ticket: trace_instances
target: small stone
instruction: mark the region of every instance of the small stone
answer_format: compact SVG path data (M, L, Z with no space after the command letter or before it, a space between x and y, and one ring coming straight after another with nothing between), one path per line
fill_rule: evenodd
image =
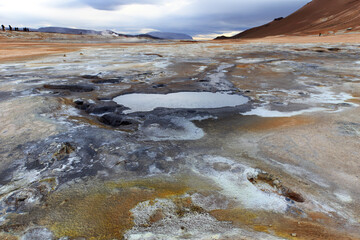
M293 237L297 237L297 234L296 233L292 233L291 236Z
M279 186L280 185L280 181L278 180L274 180L273 183L275 186Z

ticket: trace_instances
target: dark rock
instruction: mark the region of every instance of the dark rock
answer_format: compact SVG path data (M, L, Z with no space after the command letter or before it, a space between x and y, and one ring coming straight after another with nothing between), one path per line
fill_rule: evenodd
M75 99L77 100L74 100L74 103L77 105L83 105L84 103L84 101L79 99Z
M75 106L75 107L81 110L85 110L87 114L101 114L111 112L121 113L128 108L122 105L120 105L113 101L100 102L100 103L93 104L85 102L82 100L76 100L75 102L74 100Z
M123 115L116 114L114 113L109 113L111 114L106 114L98 118L100 122L105 123L103 124L109 125L114 127L127 126L135 124L135 121L128 119Z
M99 84L116 84L121 82L122 80L123 82L123 78L121 77L117 78L103 79L95 79L91 81L92 83Z
M157 88L162 88L167 86L164 84L158 84L156 85L151 86L156 89Z
M309 94L302 92L298 92L299 95L304 97L309 96Z
M121 105L119 105L112 101L108 102L105 102L97 104L90 104L88 108L85 110L87 113L100 114L108 112L115 112L116 108Z
M154 53L147 53L143 55L150 56L154 56L163 57L163 55Z
M102 78L97 75L84 75L80 77L83 77L81 78L90 79L100 79Z
M288 198L294 201L299 202L305 202L305 199L298 193L297 193L286 187L282 186L281 189L281 194L287 198Z
M75 100L74 103L75 103L75 107L81 110L85 110L89 108L90 104L85 102L82 100Z
M337 52L341 50L340 48L328 48L329 51L332 51Z
M58 85L50 84L46 84L43 87L46 89L59 90L67 90L73 92L90 92L95 90L95 87L91 85L80 84L76 85Z

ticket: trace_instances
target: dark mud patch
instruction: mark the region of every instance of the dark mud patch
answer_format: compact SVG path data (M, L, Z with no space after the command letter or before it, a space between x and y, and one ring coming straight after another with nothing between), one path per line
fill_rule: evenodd
M95 87L91 85L79 84L75 85L62 85L50 84L46 84L42 87L45 89L56 90L66 90L72 92L90 92L95 90Z

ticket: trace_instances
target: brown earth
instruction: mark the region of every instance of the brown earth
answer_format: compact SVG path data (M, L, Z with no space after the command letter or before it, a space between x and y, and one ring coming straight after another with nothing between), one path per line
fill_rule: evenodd
M36 57L42 57L54 54L63 54L69 52L77 51L83 48L89 47L104 46L114 47L122 46L141 45L146 43L121 42L121 39L117 39L111 36L87 35L64 34L54 33L26 32L10 32L8 31L4 32L0 31L0 62L5 61L30 60Z
M56 54L65 54L69 52L77 51L83 48L90 47L105 47L103 46L113 47L137 45L146 45L151 44L158 45L162 45L167 43L113 43L105 42L104 39L99 39L103 42L96 42L78 43L75 41L78 37L82 38L83 36L68 34L36 33L8 33L0 32L0 62L16 61L21 60L29 60L40 57ZM360 43L360 33L355 33L353 34L344 34L325 36L320 37L316 36L272 36L256 39L232 39L232 41L217 41L217 43L230 44L268 43ZM178 42L174 44L190 44L187 42ZM89 39L93 39L91 35ZM61 35L60 37L56 35Z

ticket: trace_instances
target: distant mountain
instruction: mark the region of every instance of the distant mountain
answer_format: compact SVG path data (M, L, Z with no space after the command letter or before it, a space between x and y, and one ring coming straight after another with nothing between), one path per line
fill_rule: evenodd
M43 32L50 33L55 33L72 34L76 34L93 35L102 35L102 32L100 31L90 30L82 29L78 29L59 27L42 27L38 29L34 29L33 31Z
M360 0L313 0L297 11L285 18L280 17L275 19L271 22L261 26L249 29L229 38L222 36L216 39L228 39L251 38L259 38L278 35L305 35L330 34L338 32L343 32L360 31L360 13L359 15L360 4Z
M104 35L102 36L110 35L115 36L133 38L131 37L139 38L143 38L158 39L160 38L156 37L146 34L132 35L116 33L116 32L110 30L100 31L91 30L83 29L66 28L62 27L41 27L43 28L35 29L31 29L31 31L41 32L50 33L74 34L82 35Z
M192 40L193 38L189 35L181 33L162 32L161 32L150 32L146 34L157 38L165 39L178 40Z

